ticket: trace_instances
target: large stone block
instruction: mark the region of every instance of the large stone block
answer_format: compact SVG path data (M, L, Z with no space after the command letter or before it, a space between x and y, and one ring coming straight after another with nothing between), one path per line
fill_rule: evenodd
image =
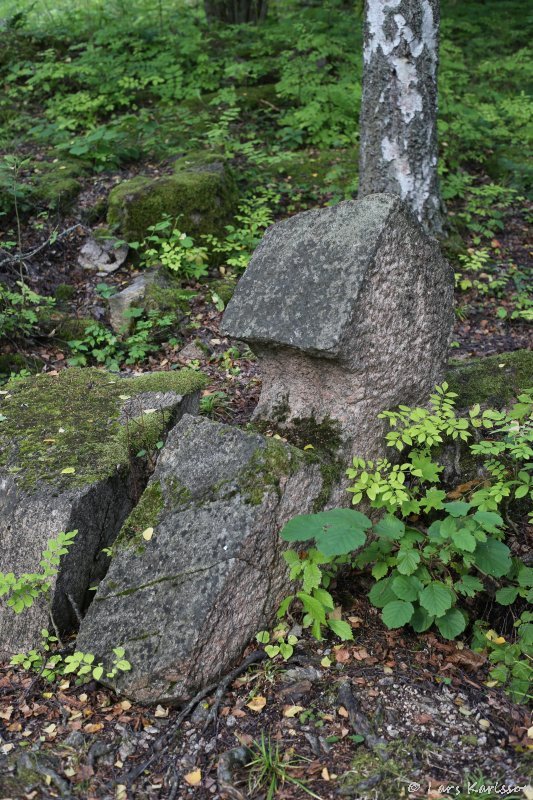
M49 599L43 597L19 615L2 602L0 609L0 658L8 658L39 644L41 627L50 628L50 610L55 625L62 633L77 627L77 613L83 613L92 596L87 590L104 575L110 559L101 551L111 545L147 481L146 461L135 456L141 450L153 450L168 428L186 412L196 412L199 401L199 388L205 384L201 375L187 370L177 373L152 373L133 378L123 378L100 370L71 368L55 376L41 375L8 384L1 401L0 448L0 571L4 573L41 573L39 562L47 541L62 531L79 530L73 545L63 559Z
M441 255L436 241L429 237L396 196L376 193L358 201L343 202L334 207L304 212L271 227L264 236L227 307L222 326L228 335L248 343L259 357L263 385L256 416L289 428L301 425L303 421L319 423L330 420L337 424L344 452L370 457L380 455L384 431L376 414L399 403L422 402L443 374L453 319L453 272Z
M220 160L205 155L201 158L184 158L179 160L173 173L156 178L138 176L117 185L109 194L107 222L117 228L128 241L139 241L147 234L149 227L161 221L165 214L178 219L178 228L193 236L204 234L224 235L224 226L230 222L238 202L236 187L232 174Z
M187 415L171 432L146 491L117 539L110 567L80 628L76 647L108 661L113 647L122 646L134 669L117 678L116 689L141 702L182 702L197 688L222 675L241 654L253 635L270 622L290 585L279 530L294 515L310 511L323 489L320 468L303 452L280 441Z

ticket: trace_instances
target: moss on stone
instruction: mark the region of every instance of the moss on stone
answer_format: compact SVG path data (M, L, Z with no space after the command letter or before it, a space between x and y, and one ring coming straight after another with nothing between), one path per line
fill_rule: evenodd
M451 362L445 378L450 389L458 394L456 404L458 408L466 408L478 403L499 408L507 405L526 388L533 386L533 352L524 350L517 351L459 362Z
M267 439L264 447L258 447L247 466L239 475L238 483L245 500L252 505L260 505L266 492L270 489L279 490L281 478L295 473L306 461L305 454L293 447L275 439Z
M173 174L158 178L138 176L115 187L109 195L107 220L109 224L120 229L123 236L130 241L139 241L146 235L148 227L160 221L165 214L179 218L178 227L193 236L204 234L223 235L225 226L230 220L237 202L237 194L234 179L221 162L208 163L182 158L177 164Z
M145 441L159 440L161 433L157 420L148 422L148 417L164 417L161 412L144 416L142 427L137 421L133 442L128 441L129 434L119 419L125 396L131 397L146 392L174 392L185 395L205 387L206 379L202 374L191 370L149 373L130 379L124 379L95 368L71 368L61 372L58 376L40 375L7 383L0 410L5 418L0 424L0 465L12 473L25 488L30 489L40 480L62 489L85 485L113 474L116 469L126 465L134 447Z
M160 481L154 481L148 485L137 504L126 520L112 548L115 551L126 548L134 548L141 551L144 547L142 533L149 528L155 528L158 522L164 506L163 492Z

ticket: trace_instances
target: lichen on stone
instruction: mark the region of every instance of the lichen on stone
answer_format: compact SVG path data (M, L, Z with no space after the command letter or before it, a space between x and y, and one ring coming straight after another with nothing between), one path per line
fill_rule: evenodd
M41 480L61 489L83 486L108 476L127 464L133 448L144 442L149 445L161 437L161 419L152 421L146 417L162 417L160 412L144 416L144 420L129 421L127 426L120 425L119 419L125 399L147 392L173 392L183 396L204 387L206 380L201 373L190 370L150 373L126 379L95 368L70 368L55 376L44 374L8 382L1 397L0 412L3 416L0 426L0 466L12 474L23 488L30 490Z

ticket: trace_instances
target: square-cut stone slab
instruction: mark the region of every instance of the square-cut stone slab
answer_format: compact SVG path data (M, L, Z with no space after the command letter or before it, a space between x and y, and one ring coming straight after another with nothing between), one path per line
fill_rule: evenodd
M397 404L423 401L442 376L453 322L453 271L441 255L437 241L429 237L398 197L386 194L373 194L361 199L298 214L271 227L265 234L225 311L222 328L230 336L248 343L259 357L262 375L262 390L256 416L288 427L307 420L311 423L336 422L345 450L370 457L382 451L382 427L377 420L378 412Z

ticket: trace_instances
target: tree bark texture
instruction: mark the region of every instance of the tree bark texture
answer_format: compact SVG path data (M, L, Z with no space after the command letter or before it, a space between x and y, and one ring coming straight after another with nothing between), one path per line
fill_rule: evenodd
M268 11L268 0L204 0L204 5L206 16L209 22L216 21L230 24L257 23L265 19Z
M360 122L360 162L359 197L375 192L389 192L401 195L429 233L436 234L442 230L441 209L437 171L437 70L438 66L439 0L365 0L365 13L363 89Z

